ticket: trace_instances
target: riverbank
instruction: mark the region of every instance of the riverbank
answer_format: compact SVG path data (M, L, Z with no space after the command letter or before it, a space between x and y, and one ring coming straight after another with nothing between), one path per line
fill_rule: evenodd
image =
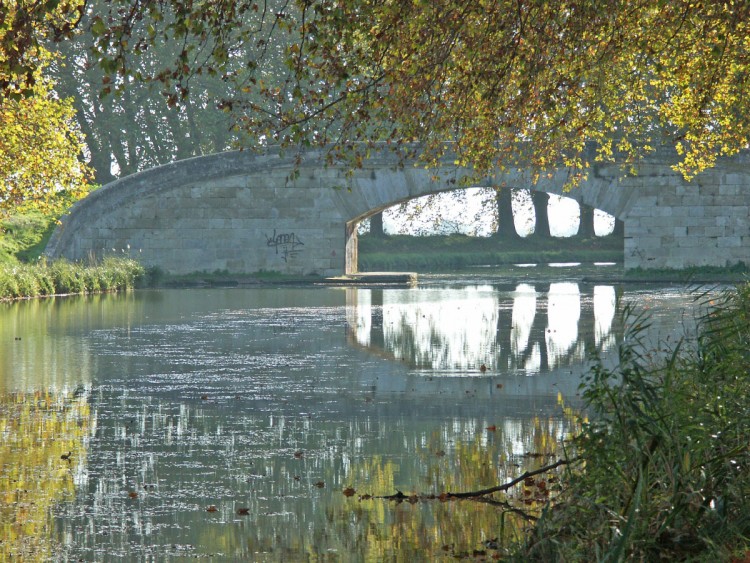
M12 263L0 264L0 301L58 295L84 294L132 289L146 274L145 268L136 261L128 258L111 257L105 259L100 263L88 265L60 260L51 263L41 260L34 263Z
M154 269L148 270L143 280L144 286L156 288L190 288L272 286L298 286L324 284L347 285L367 285L398 284L408 287L416 283L420 285L439 285L449 283L456 279L474 279L479 283L505 284L518 283L540 283L556 281L568 281L582 283L662 284L673 285L733 284L746 282L750 273L744 266L723 269L713 268L698 268L687 270L639 270L625 271L621 264L612 262L594 263L566 262L568 263L511 264L492 267L470 267L440 272L397 272L405 279L373 279L379 276L386 276L389 272L362 272L353 275L331 278L315 275L290 275L277 272L261 272L246 274L226 272L201 272L185 275L169 275Z
M374 278L370 273L329 279L318 275L288 275L277 272L261 272L246 274L226 272L200 272L187 275L167 275L155 268L147 269L130 259L108 258L102 264L89 266L61 261L48 265L42 261L34 264L17 263L0 265L0 301L59 295L72 295L140 288L215 288L265 286L347 285L397 285L405 287L418 285L443 285L457 278L473 278L479 283L506 284L519 283L543 283L561 280L582 283L664 284L681 285L731 284L746 283L750 274L744 266L723 269L713 268L697 268L683 271L673 270L624 270L620 264L610 262L593 264L574 262L567 263L504 265L493 267L478 267L432 273L401 273L400 279ZM386 276L388 272L380 272L377 276Z
M480 266L491 267L523 263L598 262L623 262L623 237L614 236L586 238L576 237L560 238L531 236L523 238L473 237L458 234L426 236L422 237L402 235L376 236L366 234L359 237L358 258L360 271L394 271L443 272Z
M512 281L544 281L563 278L581 282L650 283L683 284L742 283L750 279L750 268L741 263L725 267L697 267L680 270L670 269L639 269L625 270L623 266L623 239L617 236L585 238L575 237L562 238L534 237L511 239L486 238L454 235L420 237L401 235L374 237L366 233L359 238L359 271L412 271L420 274L420 280L428 273L437 277L457 275Z

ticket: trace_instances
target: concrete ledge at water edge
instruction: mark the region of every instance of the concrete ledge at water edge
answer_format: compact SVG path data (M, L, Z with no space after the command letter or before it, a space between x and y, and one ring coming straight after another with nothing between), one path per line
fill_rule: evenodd
M412 286L417 284L418 277L416 273L410 272L365 272L363 273L356 273L333 277L329 277L325 278L324 283L346 285L389 285Z

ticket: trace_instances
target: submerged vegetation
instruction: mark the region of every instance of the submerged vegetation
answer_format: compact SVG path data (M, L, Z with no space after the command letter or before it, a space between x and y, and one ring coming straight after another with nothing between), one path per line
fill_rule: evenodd
M630 327L619 349L619 363L613 368L597 363L581 385L590 417L567 451L569 465L562 477L562 492L543 512L516 555L525 561L728 560L746 561L750 548L750 405L747 400L750 390L750 285L745 285L706 305L706 312L699 320L696 338L668 345L661 341L658 352L641 340L649 321L641 316L627 316Z

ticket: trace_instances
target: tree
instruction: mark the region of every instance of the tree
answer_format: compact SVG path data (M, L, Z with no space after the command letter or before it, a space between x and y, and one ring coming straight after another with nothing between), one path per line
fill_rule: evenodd
M331 161L342 157L357 166L375 143L386 143L405 157L415 156L428 166L447 156L458 165L470 165L480 177L500 167L530 166L543 173L561 165L569 167L573 184L596 158L637 164L639 158L663 144L674 147L681 157L675 166L687 179L713 164L718 155L730 155L747 146L750 135L750 97L745 95L750 75L749 4L732 0L710 2L647 0L615 0L611 2L523 0L461 2L454 0L380 2L373 0L214 0L207 2L111 0L108 12L92 17L89 27L94 36L92 56L107 77L102 92L127 91L133 80L158 82L169 106L191 97L191 80L206 74L225 80L229 91L217 103L232 115L248 146L277 143L286 147L325 146ZM11 26L3 28L4 67L14 76L29 76L25 69L34 65L32 48L45 38L69 35L77 24L82 4L75 0L48 2L25 0L21 4L33 7L27 19L16 12ZM146 73L135 61L165 42L177 47L168 59ZM6 23L13 7L1 12Z
M62 100L53 95L53 82L42 77L41 70L36 69L30 87L31 95L0 99L0 214L35 209L51 215L58 214L67 206L88 192L88 169L80 160L83 140L74 118L75 113L70 100Z
M579 224L577 234L578 237L588 239L595 237L594 220L594 208L583 204L579 203Z
M39 78L39 71L46 62L46 50L44 43L49 40L60 40L70 38L76 29L85 9L85 0L15 0L0 3L0 100L7 98L18 100L23 97L38 96L35 86Z
M379 212L370 216L370 235L380 238L384 237L385 235L383 220L383 212Z
M515 227L514 217L512 204L515 190L507 187L501 187L496 189L495 199L495 203L497 211L498 225L496 233L498 237L504 240L515 239L520 238Z
M161 73L165 63L173 60L184 46L171 43L157 44L140 55L132 58L133 71L144 79L127 81L127 87L117 92L120 79L106 75L89 48L97 41L90 24L107 11L107 3L100 0L89 0L87 11L80 24L80 32L74 38L59 45L59 51L64 57L65 65L58 65L51 69L57 83L56 91L73 98L79 124L86 135L86 144L91 166L95 169L97 182L104 185L117 177L176 160L228 150L237 142L238 136L231 131L231 115L217 107L217 101L232 93L220 76L205 73L191 78L189 97L171 100L163 95L163 83L145 78ZM154 32L163 31L165 23L149 22Z
M534 236L538 237L547 238L551 237L549 218L548 212L549 208L549 194L544 192L532 191L531 196L535 214L535 221Z

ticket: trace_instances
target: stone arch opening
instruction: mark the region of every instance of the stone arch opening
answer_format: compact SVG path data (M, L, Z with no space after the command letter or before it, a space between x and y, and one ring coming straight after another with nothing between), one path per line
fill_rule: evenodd
M598 240L612 234L619 239L619 262L623 260L622 229L613 229L614 223L623 223L610 215L566 194L559 196L526 188L510 188L500 189L479 187L444 190L403 200L386 207L373 209L362 217L347 223L347 274L359 271L360 239L366 242L365 256L372 251L374 240L393 235L404 235L413 237L458 234L478 239L491 239L501 245L505 242L516 245L529 237L555 239L573 239L567 242L571 247L585 240ZM606 245L611 252L612 242L608 238Z

